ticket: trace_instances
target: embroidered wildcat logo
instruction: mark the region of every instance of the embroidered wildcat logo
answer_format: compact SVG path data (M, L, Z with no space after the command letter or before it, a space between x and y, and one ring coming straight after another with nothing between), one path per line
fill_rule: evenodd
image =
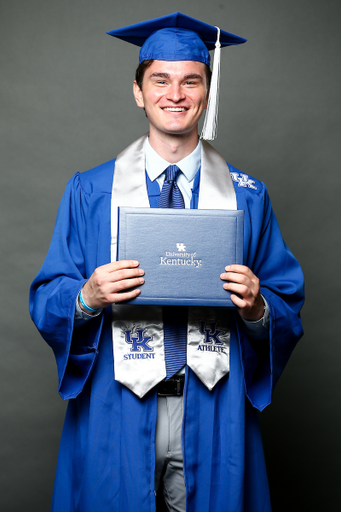
M224 331L220 330L217 330L217 327L218 323L214 322L209 322L209 323L202 321L200 321L200 325L199 329L200 333L204 335L205 336L204 343L208 343L210 344L214 343L220 345L224 343L219 339L219 335Z
M220 335L224 336L227 333L225 331L217 329L218 323L216 322L208 322L200 321L199 332L204 335L204 339L198 346L198 350L202 351L215 352L221 352L226 354L225 349L224 341L219 338Z
M126 343L131 344L130 352L141 352L141 348L143 352L153 352L155 348L149 347L148 342L153 338L150 336L146 336L144 329L138 329L134 330L125 330L125 339Z
M257 190L257 187L253 184L255 184L255 181L249 178L249 176L245 174L236 172L231 172L230 175L231 173L232 180L238 183L238 187L248 188L252 189Z

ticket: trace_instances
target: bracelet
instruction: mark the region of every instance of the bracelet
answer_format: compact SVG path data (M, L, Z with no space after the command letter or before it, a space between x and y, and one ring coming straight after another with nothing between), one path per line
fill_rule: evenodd
M79 298L80 302L84 309L92 313L99 311L97 310L99 309L94 309L88 306L85 302L83 298L82 292L82 288L79 294Z

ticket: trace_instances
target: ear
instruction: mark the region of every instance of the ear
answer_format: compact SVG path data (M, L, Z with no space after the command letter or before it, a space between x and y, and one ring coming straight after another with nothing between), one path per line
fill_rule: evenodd
M144 103L142 90L141 90L136 81L137 80L134 80L133 89L133 93L138 107L143 108L144 108Z

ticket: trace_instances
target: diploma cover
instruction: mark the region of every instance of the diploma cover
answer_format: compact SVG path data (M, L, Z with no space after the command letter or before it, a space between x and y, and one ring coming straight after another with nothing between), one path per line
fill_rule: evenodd
M139 261L141 267L145 272L145 282L140 288L142 293L133 300L126 302L142 305L171 305L225 307L235 307L230 298L230 292L224 290L220 275L228 264L243 264L243 232L244 212L240 210L155 209L147 208L119 207L118 226L117 260L133 259Z

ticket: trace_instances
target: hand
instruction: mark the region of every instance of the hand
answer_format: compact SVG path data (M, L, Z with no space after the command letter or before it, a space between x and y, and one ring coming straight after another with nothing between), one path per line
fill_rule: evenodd
M264 304L260 292L260 285L259 280L249 268L243 265L230 265L224 268L226 272L221 274L220 278L227 282L223 284L224 289L232 292L231 299L235 305L239 308L238 312L243 319L251 321L256 321L262 318L264 313ZM235 295L236 293L240 296Z
M145 282L143 277L144 273L143 269L137 268L140 262L132 260L121 260L104 265L96 268L90 278L85 284L82 290L84 302L90 307L94 309L103 308L111 304L133 299L140 294L140 289L128 290L133 287L141 285Z

